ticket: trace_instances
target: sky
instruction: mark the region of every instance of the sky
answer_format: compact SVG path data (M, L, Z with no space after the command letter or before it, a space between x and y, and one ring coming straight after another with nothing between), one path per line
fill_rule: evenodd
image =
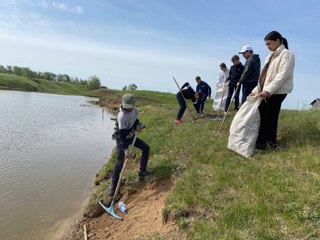
M230 68L232 56L238 53L242 46L247 44L251 45L255 53L259 54L262 64L269 51L262 40L271 30L279 31L288 41L290 50L295 54L296 62L294 74L294 90L284 101L283 108L294 109L305 109L315 98L320 97L319 85L320 67L316 66L320 53L320 1L316 0L303 1L299 0L248 0L238 1L226 0L222 1L208 0L75 0L64 1L56 0L0 0L0 65L28 67L34 71L48 72L67 74L71 77L86 79L93 75L99 76L102 85L115 89L121 89L126 85L134 83L141 90L149 90L175 93L178 89L174 82L173 76L181 85L187 81L196 87L195 77L199 76L212 87L214 91L220 63L225 62ZM243 64L246 60L240 55Z

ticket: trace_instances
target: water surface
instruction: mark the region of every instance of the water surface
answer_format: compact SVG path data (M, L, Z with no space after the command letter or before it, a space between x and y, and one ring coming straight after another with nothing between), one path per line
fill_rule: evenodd
M78 211L92 184L95 174L109 157L114 144L111 138L114 124L110 119L111 115L105 111L102 119L102 109L87 103L95 99L79 96L72 96L0 90L0 240L33 239L47 239L48 234L53 227Z

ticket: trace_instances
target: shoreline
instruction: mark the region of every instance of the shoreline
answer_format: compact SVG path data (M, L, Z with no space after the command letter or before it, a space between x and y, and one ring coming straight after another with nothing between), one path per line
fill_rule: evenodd
M47 235L48 239L53 240L62 240L66 238L71 235L73 230L81 221L84 217L83 214L84 216L85 211L91 197L94 192L94 186L95 188L94 181L94 177L95 179L94 175L91 180L91 184L87 192L86 193L85 197L78 210L72 215L61 220L52 227L49 234Z
M84 215L89 204L90 200L94 193L96 186L95 182L96 178L96 175L93 175L90 181L88 191L87 189L86 195L77 212L70 216L61 220L63 221L56 224L52 228L52 233L48 235L48 239L55 240L60 240L69 239L72 235L74 231L80 223L82 221L85 219ZM106 110L112 113L108 107L99 103L100 99L99 97L94 97L98 99L98 101L88 101L89 104L103 108L103 110L108 109ZM102 169L104 165L108 163L111 159L111 158L112 150L109 156L107 156L106 161L102 163L100 169L96 170L96 174Z
M49 233L47 235L48 239L53 240L60 240L69 239L72 235L72 233L80 222L85 218L84 216L86 209L88 206L90 200L94 193L96 185L95 184L96 175L103 167L104 165L110 161L111 157L112 151L111 151L110 155L106 157L106 161L103 162L100 168L101 169L96 170L96 174L94 175L91 177L88 189L87 190L84 199L76 212L70 216L65 218L61 220L48 230ZM112 113L108 107L104 105L99 104L100 98L98 97L91 97L99 100L95 101L87 101L87 103L93 106L97 106L102 108L105 109L111 113Z

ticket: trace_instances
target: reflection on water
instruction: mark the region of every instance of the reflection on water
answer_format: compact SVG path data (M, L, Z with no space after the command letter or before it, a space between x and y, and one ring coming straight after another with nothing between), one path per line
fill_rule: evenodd
M114 145L111 137L114 122L109 120L111 116L108 112L102 120L101 108L85 104L93 98L77 96L70 96L12 91L0 91L0 224L0 239L4 240L23 239L44 239L44 235L51 227L77 211L84 200L96 173L108 158Z

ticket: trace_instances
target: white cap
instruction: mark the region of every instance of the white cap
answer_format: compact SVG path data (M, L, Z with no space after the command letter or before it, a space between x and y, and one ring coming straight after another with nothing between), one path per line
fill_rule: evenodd
M244 45L239 53L240 54L241 54L247 51L253 51L252 47L249 45Z

